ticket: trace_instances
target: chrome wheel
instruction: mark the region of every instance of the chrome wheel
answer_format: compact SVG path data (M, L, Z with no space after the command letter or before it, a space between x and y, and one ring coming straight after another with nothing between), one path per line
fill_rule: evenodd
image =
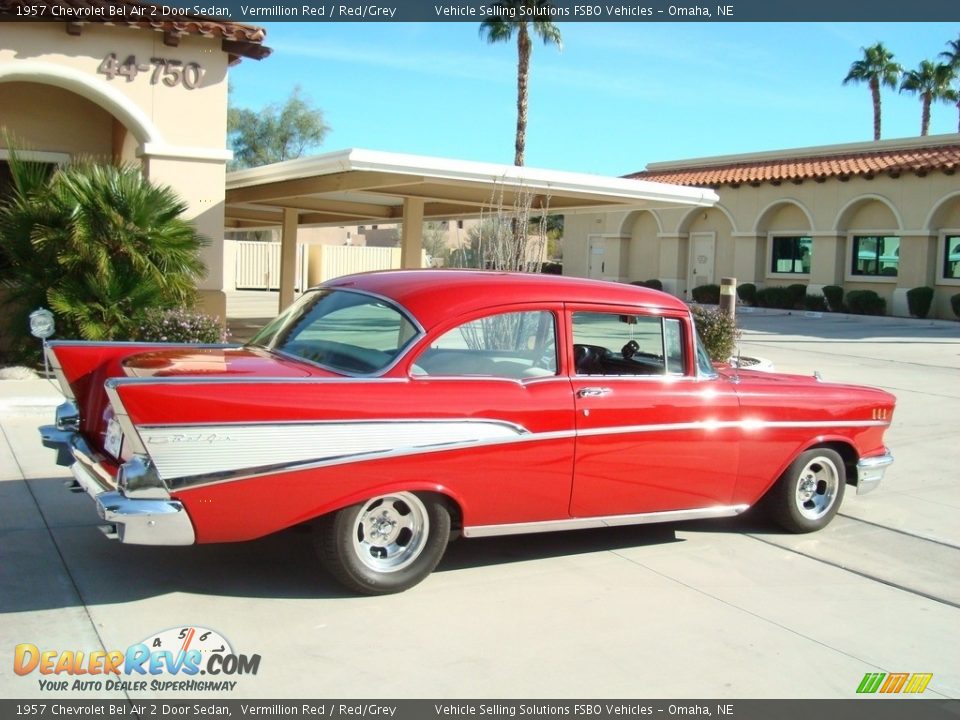
M402 570L413 563L423 551L430 531L430 523L427 509L418 497L410 493L397 493L375 498L362 504L354 522L353 548L359 561L369 569L381 573Z
M818 520L827 514L835 503L841 481L837 465L829 458L822 456L817 456L805 464L798 474L796 489L795 500L798 512L804 517L810 520Z

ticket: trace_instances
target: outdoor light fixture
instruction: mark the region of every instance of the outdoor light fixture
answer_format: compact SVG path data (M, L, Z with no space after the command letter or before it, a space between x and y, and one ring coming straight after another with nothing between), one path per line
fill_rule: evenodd
M49 372L48 362L46 354L46 340L55 333L55 322L53 313L47 309L41 307L34 311L29 316L29 321L30 331L33 336L41 340L44 363L44 377L49 377Z

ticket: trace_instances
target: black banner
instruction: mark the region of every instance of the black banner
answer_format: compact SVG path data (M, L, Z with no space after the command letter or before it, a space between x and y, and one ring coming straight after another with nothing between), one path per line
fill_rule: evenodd
M960 716L960 700L940 700L873 697L854 700L455 700L164 700L151 699L126 701L68 700L0 700L0 716L9 720L20 718L73 717L142 720L180 717L259 718L264 720L297 717L349 720L364 718L372 720L482 720L510 718L588 718L592 720L625 720L629 718L677 718L704 717L743 720L807 720L812 717L822 720L954 720Z
M845 0L798 0L794 3L775 0L724 0L709 2L691 2L687 0L626 0L593 4L588 0L560 0L538 1L512 11L494 0L389 0L385 2L360 0L176 0L156 5L118 0L80 2L73 0L0 0L0 20L95 22L141 21L146 22L173 21L200 16L215 20L241 22L255 24L268 21L313 22L478 22L490 17L512 20L549 20L555 22L782 22L786 21L879 22L960 21L960 3L956 0Z

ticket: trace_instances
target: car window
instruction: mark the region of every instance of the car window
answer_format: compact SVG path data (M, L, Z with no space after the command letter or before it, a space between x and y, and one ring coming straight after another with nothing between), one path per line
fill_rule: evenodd
M384 299L358 292L338 290L321 290L306 294L286 312L257 335L250 344L302 358L334 370L350 374L372 374L385 370L418 333L417 328L401 310Z
M426 348L414 362L410 372L414 375L437 376L467 376L525 378L556 375L557 370L556 347L556 325L553 313L545 310L495 314L469 321L450 330L439 337Z
M685 372L681 322L677 319L628 314L591 312L574 312L572 320L575 375L610 375L623 376L646 375L681 375Z

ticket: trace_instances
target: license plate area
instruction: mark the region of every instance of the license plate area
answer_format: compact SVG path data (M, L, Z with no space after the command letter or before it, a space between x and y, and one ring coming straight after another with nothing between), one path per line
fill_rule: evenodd
M123 442L123 432L119 422L115 418L111 418L108 423L104 441L104 448L106 452L118 460L121 459L121 454Z

